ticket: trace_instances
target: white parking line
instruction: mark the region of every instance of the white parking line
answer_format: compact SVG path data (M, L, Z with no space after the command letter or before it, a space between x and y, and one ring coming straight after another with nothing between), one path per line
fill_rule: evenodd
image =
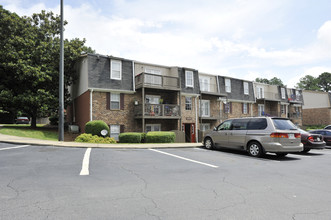
M190 159L183 157L168 153L158 150L154 149L149 149L149 150L163 154L174 157L188 161L200 164L214 168L218 168L218 166L213 165L206 163L205 163L198 161Z
M82 168L80 174L81 175L89 175L89 163L91 148L88 148L85 153L84 156L82 164Z
M5 150L15 149L20 148L28 147L31 145L23 145L14 147L1 148L0 151Z

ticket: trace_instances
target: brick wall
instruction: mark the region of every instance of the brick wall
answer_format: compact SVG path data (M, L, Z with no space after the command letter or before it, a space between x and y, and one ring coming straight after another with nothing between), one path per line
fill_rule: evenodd
M303 115L302 120L303 125L326 125L331 124L331 109L329 108L317 108L313 109L303 109L302 111Z

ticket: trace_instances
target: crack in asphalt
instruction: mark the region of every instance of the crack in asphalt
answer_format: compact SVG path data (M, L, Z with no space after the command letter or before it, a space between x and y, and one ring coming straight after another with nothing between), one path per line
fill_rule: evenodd
M12 179L7 185L7 187L15 192L16 194L14 198L10 198L10 199L14 199L18 197L20 192L19 191L19 190L12 186L12 185L14 181L14 179Z

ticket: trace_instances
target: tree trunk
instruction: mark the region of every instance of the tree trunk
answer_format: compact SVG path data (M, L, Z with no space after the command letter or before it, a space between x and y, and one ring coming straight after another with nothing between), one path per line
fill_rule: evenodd
M36 120L37 118L34 114L31 119L31 126L32 128L36 128L37 127L36 124L37 126Z

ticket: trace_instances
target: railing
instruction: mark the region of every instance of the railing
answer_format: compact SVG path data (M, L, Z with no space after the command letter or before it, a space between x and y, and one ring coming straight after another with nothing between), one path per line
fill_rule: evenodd
M135 84L137 88L144 87L154 87L159 88L172 89L179 90L180 88L179 77L167 76L155 74L148 73L142 72L144 73L141 73L135 77Z
M180 109L179 105L171 104L145 104L144 116L157 117L179 117L180 115ZM139 117L143 115L142 106L141 104L136 106L135 107L135 116L137 116Z
M217 93L218 92L218 88L216 83L206 83L200 82L200 88L201 92L213 93Z
M303 117L301 116L301 112L291 112L293 113L289 113L289 118L294 118L295 119Z
M257 99L275 100L280 100L280 97L278 93L270 92L266 92L262 93L257 91L256 96Z
M288 99L289 102L302 102L303 101L302 96L303 95L299 95L291 94L289 98Z
M272 111L258 111L258 114L255 116L271 116L280 117L281 113L282 112Z

